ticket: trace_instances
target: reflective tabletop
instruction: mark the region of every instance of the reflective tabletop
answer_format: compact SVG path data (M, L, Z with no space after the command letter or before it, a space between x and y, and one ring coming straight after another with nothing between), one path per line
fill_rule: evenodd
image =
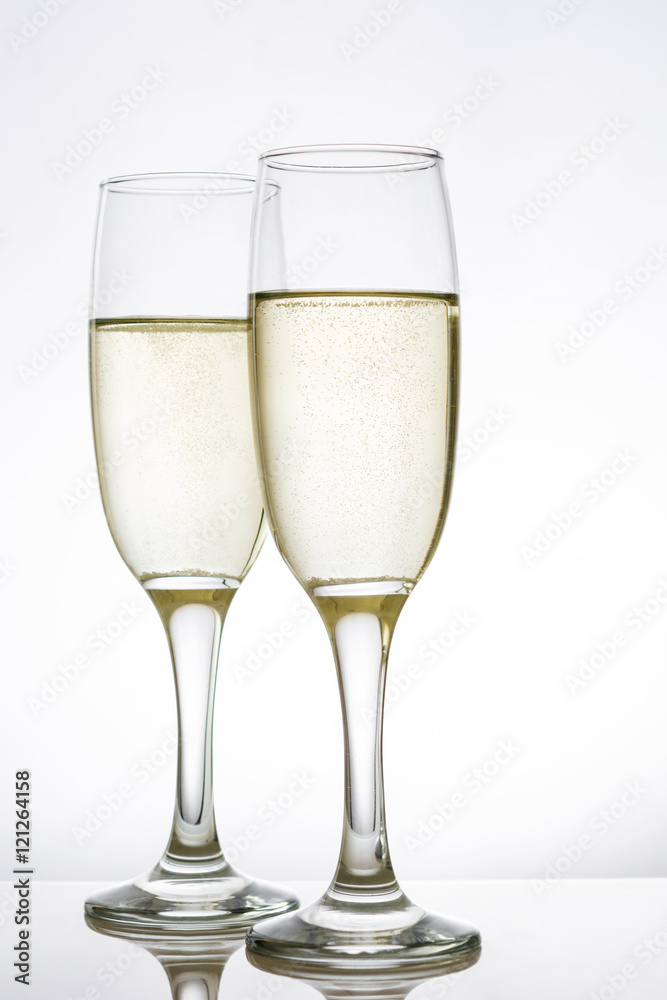
M0 887L0 997L36 1000L168 1000L172 995L180 1000L304 1000L317 997L412 998L419 1000L561 1000L658 1000L667 997L667 879L569 880L552 883L520 881L478 881L406 883L406 891L431 910L468 919L482 930L482 954L473 966L423 980L379 979L366 975L316 982L282 976L249 964L241 940L219 938L142 940L105 936L85 924L82 904L98 884L35 882L32 887L29 946L30 988L14 980L20 926L15 923L16 898L10 882ZM305 904L317 897L325 885L295 882L293 886Z

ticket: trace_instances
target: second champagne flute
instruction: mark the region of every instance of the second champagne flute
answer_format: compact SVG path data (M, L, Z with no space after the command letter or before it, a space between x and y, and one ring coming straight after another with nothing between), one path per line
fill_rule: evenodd
M385 823L381 749L384 692L388 652L397 618L436 550L450 497L456 428L458 353L458 290L452 230L440 157L435 151L405 147L332 146L272 151L261 156L255 204L251 290L256 434L268 522L284 560L315 602L332 642L342 703L345 741L345 815L339 865L332 884L320 901L298 912L259 924L247 936L252 956L286 962L291 970L321 968L389 969L404 965L415 971L475 956L480 944L479 932L467 923L430 914L407 898L397 883L390 858ZM278 460L288 443L298 446L298 459L288 465Z
M88 916L113 928L178 933L233 931L298 905L292 893L250 879L227 864L218 839L213 806L212 761L212 724L215 683L222 628L230 605L260 546L262 507L257 484L248 387L246 277L253 178L230 174L154 174L114 178L102 184L95 254L91 332L91 391L96 452L103 503L109 528L121 556L153 602L165 628L173 661L179 728L176 805L170 840L158 865L133 882L97 893L85 903Z

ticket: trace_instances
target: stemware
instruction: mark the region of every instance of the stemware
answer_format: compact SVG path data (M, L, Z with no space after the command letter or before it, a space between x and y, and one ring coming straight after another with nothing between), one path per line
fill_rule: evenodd
M247 323L247 259L254 178L231 174L153 174L114 178L101 185L94 268L90 346L93 425L101 491L108 527L122 557L156 607L166 631L175 677L179 734L176 800L172 832L164 855L152 870L130 883L97 893L86 902L87 915L115 926L186 931L230 931L299 905L290 892L258 882L233 869L222 853L214 816L212 773L212 725L215 683L222 628L229 608L261 545L262 504L257 485L248 384Z
M411 147L326 146L269 151L260 158L254 207L251 276L254 417L259 466L268 523L283 559L313 600L331 639L341 696L345 746L345 808L341 852L335 877L322 899L301 911L258 924L248 935L248 951L300 970L319 968L391 969L401 965L424 971L475 953L480 947L479 931L465 922L430 914L407 898L398 885L390 859L385 822L381 743L387 655L399 613L433 556L442 531L450 495L456 428L458 355L458 290L452 227L440 155L436 151ZM297 459L287 464L277 460L288 445Z

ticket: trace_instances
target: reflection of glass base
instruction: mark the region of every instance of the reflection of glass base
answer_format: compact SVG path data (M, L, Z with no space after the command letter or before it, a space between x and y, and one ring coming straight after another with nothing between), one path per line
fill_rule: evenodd
M159 935L164 933L175 934L237 933L264 918L286 913L298 906L298 899L288 890L253 880L227 866L223 875L207 875L200 872L191 874L167 872L159 865L150 872L132 882L110 887L94 894L85 903L85 914L97 924L113 932L122 930Z
M86 924L96 932L118 938L132 941L154 956L163 968L169 980L173 997L182 1000L200 1000L218 997L220 982L226 964L231 955L242 946L245 934L242 928L233 933L193 933L182 935L158 933L153 929L139 933L124 927L111 927L86 915Z
M269 959L259 954L248 953L249 962L266 973L288 975L313 988L326 1000L403 1000L417 987L430 979L444 976L461 971L475 964L480 956L480 948L456 959L451 958L446 965L440 964L429 969L422 965L414 969L400 966L390 969L369 968L356 970L341 968L335 969L315 966L306 972L296 973L293 963ZM445 992L448 984L444 979L441 992Z
M473 926L457 919L430 914L412 903L399 891L399 898L384 904L377 899L360 902L337 900L329 893L320 901L295 913L262 923L247 934L247 948L251 961L263 969L290 976L326 979L331 972L375 973L392 971L400 977L413 978L439 971L443 974L467 967L478 959L481 949L480 933Z

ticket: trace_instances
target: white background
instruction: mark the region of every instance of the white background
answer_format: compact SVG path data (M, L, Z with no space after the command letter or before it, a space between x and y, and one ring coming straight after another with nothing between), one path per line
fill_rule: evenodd
M35 864L40 879L122 879L148 868L163 850L171 819L175 758L158 750L176 724L171 673L161 623L113 548L96 490L76 505L66 502L94 468L88 398L85 311L99 179L113 174L159 170L254 169L254 147L348 141L437 144L445 153L463 287L462 448L468 434L476 447L460 459L449 520L439 552L399 622L390 669L385 751L390 839L400 877L544 877L552 863L571 876L667 875L667 682L665 674L667 575L667 473L664 324L667 259L650 253L666 245L665 7L656 0L564 0L559 21L555 0L402 0L386 27L359 34L383 1L243 0L215 5L209 0L70 0L43 23L39 3L7 0L1 14L4 161L0 200L4 361L1 369L3 512L0 536L3 676L0 789L0 858L9 872L13 853L11 801L14 770L33 769ZM305 600L296 582L268 546L230 611L219 682L216 724L216 799L223 843L239 846L249 824L260 832L238 863L253 874L279 880L327 877L337 857L342 791L341 732L333 665L323 628L313 615L300 622L294 605ZM93 834L77 844L76 828L125 782L134 794ZM88 646L90 635L114 622L124 601L140 608L135 621L98 656ZM286 621L296 632L248 679L235 672ZM574 691L566 680L619 630L627 641ZM101 143L67 171L53 167L105 117L114 124ZM32 702L83 652L91 662L43 709ZM446 633L457 613L475 619L448 649L428 659L422 646ZM166 77L126 114L116 109L156 66ZM556 349L587 321L588 309L602 322L564 359ZM618 448L631 455L623 471L607 473L604 494L591 481L610 468ZM488 764L503 741L517 748L503 767ZM306 774L309 790L289 804L293 774ZM287 809L270 825L266 804L283 793ZM435 811L457 793L459 806L446 826ZM552 521L575 502L580 514L562 530ZM470 772L484 765L489 778L478 792ZM153 775L141 783L142 758L152 758ZM528 551L551 524L541 555ZM561 860L584 837L577 863ZM484 431L491 408L503 417ZM637 271L635 291L623 277Z

